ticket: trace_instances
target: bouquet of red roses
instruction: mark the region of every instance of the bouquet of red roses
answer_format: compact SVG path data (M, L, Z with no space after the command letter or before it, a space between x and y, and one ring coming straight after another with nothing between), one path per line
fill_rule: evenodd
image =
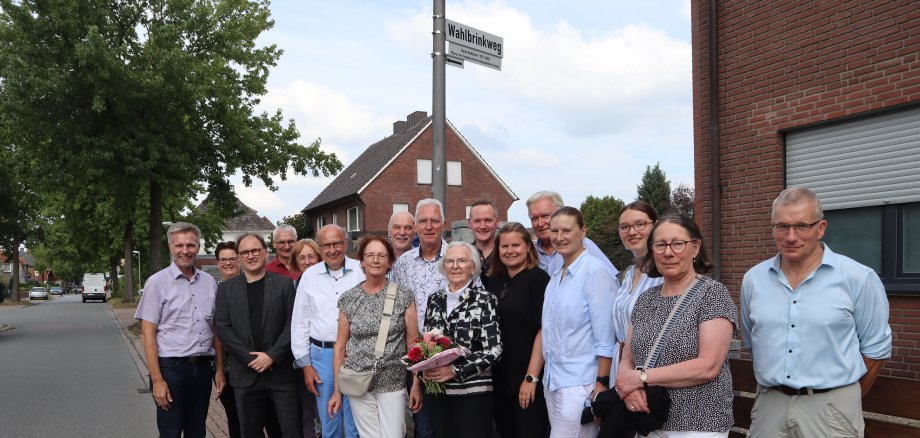
M442 334L440 330L434 329L425 333L421 337L417 338L415 342L409 349L407 355L402 358L402 362L406 365L409 371L414 373L440 367L451 363L458 358L467 355L467 349L460 346ZM425 381L425 394L441 394L446 391L442 382Z

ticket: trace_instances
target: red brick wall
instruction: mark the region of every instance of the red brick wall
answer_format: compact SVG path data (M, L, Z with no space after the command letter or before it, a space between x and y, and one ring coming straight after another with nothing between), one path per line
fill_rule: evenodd
M409 204L409 211L414 215L416 204L419 200L431 197L431 184L417 184L416 159L432 159L432 130L430 125L388 168L369 185L361 195L362 200L365 204L364 231L385 231L395 203ZM480 199L487 199L495 202L502 220L507 220L507 211L514 200L462 142L460 138L448 126L445 136L447 161L461 161L462 186L447 186L445 195L446 208L445 217L448 222L445 228L449 230L451 221L466 219L465 207Z
M719 136L722 224L722 279L736 297L743 274L756 263L774 255L775 249L769 231L769 207L773 199L784 187L783 131L842 119L920 101L920 9L915 1L874 1L870 0L807 2L796 0L756 1L719 1ZM694 140L697 210L705 236L711 235L709 190L713 183L709 170L709 30L708 1L694 0L692 7ZM891 325L895 335L895 352L882 374L920 379L920 297L891 297Z

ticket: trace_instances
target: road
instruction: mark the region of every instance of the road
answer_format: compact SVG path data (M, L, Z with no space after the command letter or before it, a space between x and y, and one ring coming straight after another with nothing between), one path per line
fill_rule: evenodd
M146 376L142 377L120 333L120 326L113 318L107 304L99 302L82 303L79 295L66 295L25 308L0 310L0 322L16 328L0 334L0 437L157 437L154 406L149 394L144 393Z

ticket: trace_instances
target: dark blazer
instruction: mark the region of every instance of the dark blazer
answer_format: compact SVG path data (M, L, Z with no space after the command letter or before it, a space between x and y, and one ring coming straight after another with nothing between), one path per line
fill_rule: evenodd
M230 371L230 384L235 388L247 388L255 384L258 373L246 366L254 359L248 352L258 351L254 346L249 314L246 277L242 274L218 284L214 316L216 331L228 356ZM262 336L265 352L275 361L271 369L262 373L264 379L271 379L276 382L298 379L297 371L293 366L293 357L290 344L291 322L295 296L294 284L290 278L266 271L263 309Z

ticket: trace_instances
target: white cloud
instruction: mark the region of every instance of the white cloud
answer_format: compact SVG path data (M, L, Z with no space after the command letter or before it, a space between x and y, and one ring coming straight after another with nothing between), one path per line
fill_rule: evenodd
M683 0L681 6L680 11L681 9L681 16L688 20L692 19L691 18L691 1L689 0Z

